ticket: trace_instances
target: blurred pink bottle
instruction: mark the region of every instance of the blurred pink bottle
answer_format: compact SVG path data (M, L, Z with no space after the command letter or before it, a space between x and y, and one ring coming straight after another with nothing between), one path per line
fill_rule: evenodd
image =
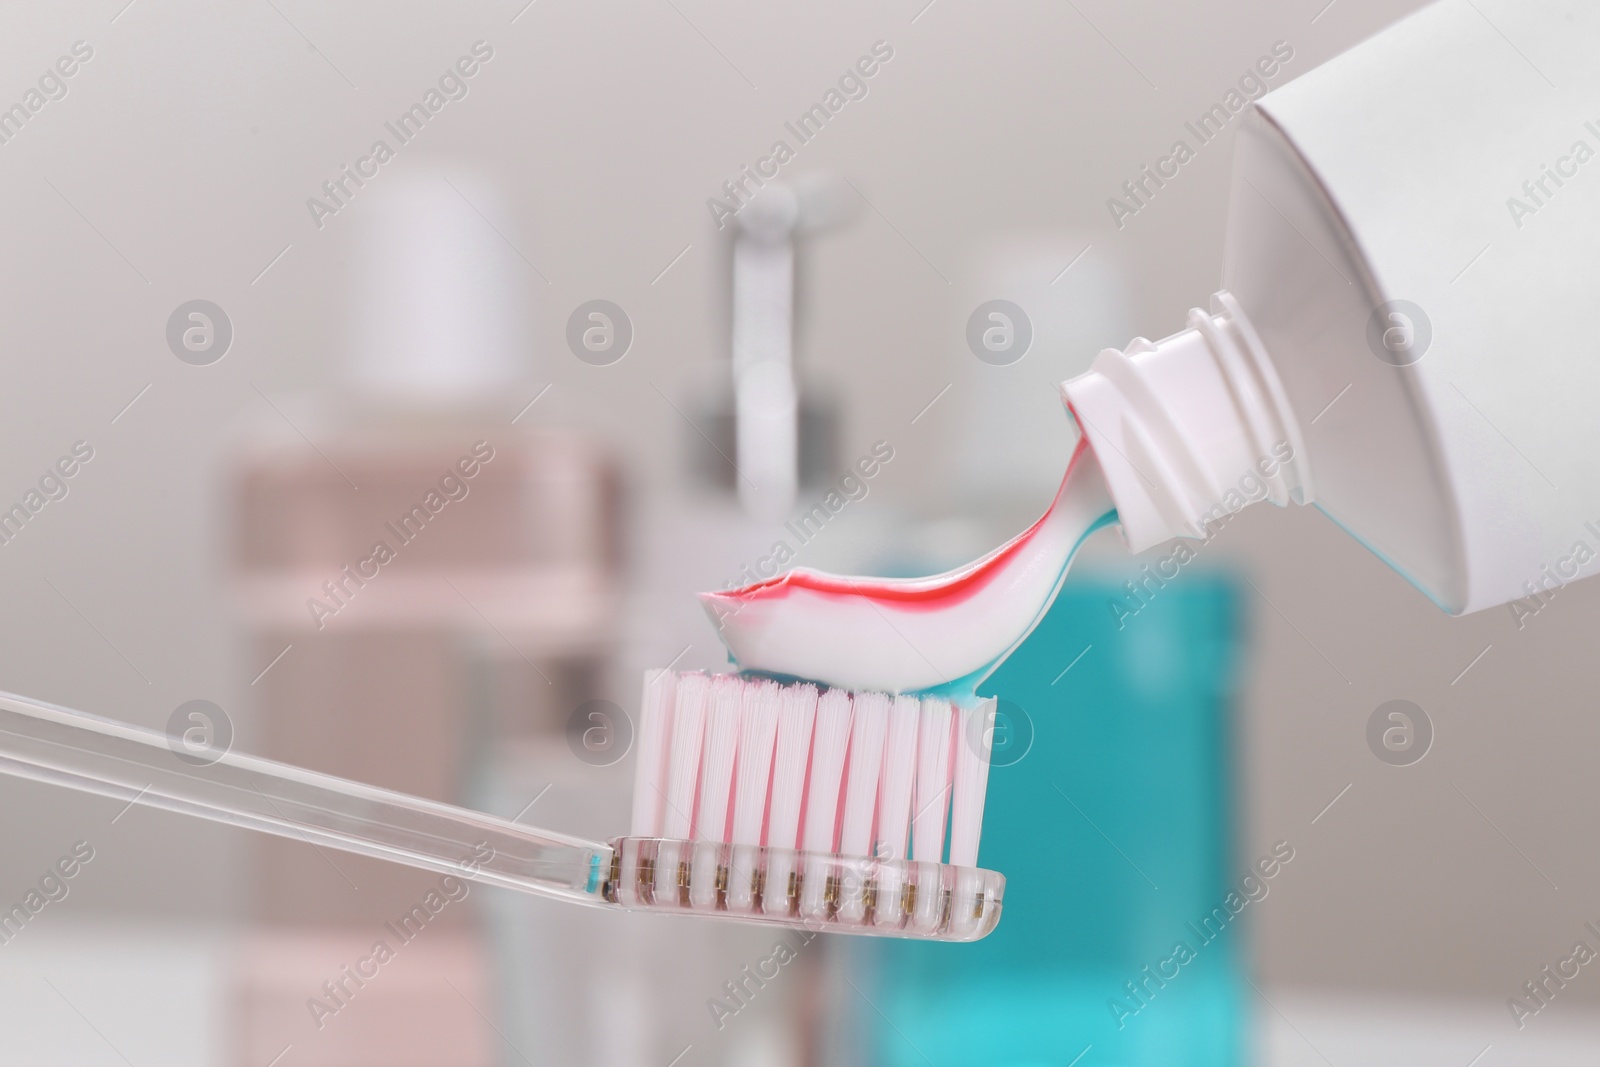
M355 278L353 333L336 390L309 397L272 396L231 466L234 580L249 662L271 665L256 682L253 728L243 731L248 750L309 768L444 801L462 802L484 743L562 730L567 714L591 695L613 638L617 608L616 475L603 449L573 433L533 429L539 414L522 328L526 268L485 220L499 212L490 188L459 175L425 171L387 176L353 212L364 237ZM490 1064L493 1044L450 1037L480 1032L495 1009L471 889L441 888L436 875L275 838L252 840L253 928L241 942L235 994L239 1063L264 1064L293 1042L297 1062L339 1067ZM466 996L447 995L446 977Z

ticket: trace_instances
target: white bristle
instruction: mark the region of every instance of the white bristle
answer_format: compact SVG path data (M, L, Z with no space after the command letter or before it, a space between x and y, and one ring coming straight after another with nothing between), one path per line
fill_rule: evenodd
M947 814L950 804L952 763L951 752L953 721L958 719L948 701L926 697L922 702L915 804L912 831L912 858L920 862L937 863L942 859ZM918 867L913 911L909 919L910 929L929 932L939 926L944 908L935 867Z
M845 856L871 856L878 792L891 700L888 695L880 693L858 693L853 696L853 716L844 791L844 801L840 823L838 853ZM848 872L839 880L838 915L844 922L854 925L861 922L866 913L867 899L865 880Z
M678 676L671 727L671 761L668 771L668 787L662 818L662 838L688 839L692 830L694 806L700 770L700 759L710 678L696 671Z
M954 931L967 940L991 929L999 906L994 874L976 869L990 761L992 699L957 708L947 699L828 689L741 676L647 672L640 709L632 846L621 851L619 894L643 906L726 912L747 917L944 937Z
M816 855L806 857L798 912L804 917L823 919L827 912L826 855L835 853L844 769L850 739L853 697L845 690L830 689L819 698L813 742L802 837L802 850Z
M668 784L670 757L668 742L677 677L667 670L646 671L640 708L640 722L637 745L638 761L632 811L632 836L654 838L662 835L662 819Z
M993 736L995 701L991 698L972 707L958 709L956 716L955 744L949 862L953 866L976 867Z
M849 751L844 805L839 837L839 853L844 855L867 856L872 854L874 822L891 701L889 696L879 693L859 693L853 698L854 714Z
M880 786L875 848L877 857L887 860L906 859L916 773L918 739L921 716L921 701L913 696L899 695L894 698L890 711ZM880 873L878 891L882 903L877 909L876 924L894 927L900 924L900 912L897 906L903 887L898 869L887 865Z
M731 842L742 845L759 845L766 815L768 787L771 777L781 704L781 689L776 682L761 680L746 684L738 749L734 806Z
M805 822L801 848L808 851L834 852L842 775L849 742L852 705L850 694L846 690L830 689L819 698L812 746L810 774L806 792Z
M914 789L921 702L914 696L899 695L894 698L890 712L881 780L876 848L879 858L895 860L906 858Z
M741 717L733 805L729 870L726 880L726 900L730 910L739 913L754 912L760 871L757 855L764 827L781 703L781 691L777 683L767 680L746 682Z
M819 692L814 685L784 687L781 696L766 843L771 848L794 849L799 847L799 826Z
M921 719L918 742L918 756L912 828L912 859L923 862L939 862L942 856L947 812L949 807L951 762L950 757L952 708L948 701L935 698L924 698L921 703Z
M788 851L799 847L799 830L819 696L816 686L805 684L782 689L766 840L767 848L781 850L774 853L767 874L763 897L763 912L775 915L788 913L792 858Z
M725 674L712 679L707 705L705 733L700 773L699 797L694 832L695 839L720 842L728 840L729 816L744 689L744 682L737 675Z

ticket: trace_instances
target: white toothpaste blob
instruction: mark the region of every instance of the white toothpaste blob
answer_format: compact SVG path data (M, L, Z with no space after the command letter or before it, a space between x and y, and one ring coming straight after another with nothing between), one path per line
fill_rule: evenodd
M726 592L701 594L701 600L739 669L854 689L907 693L947 687L971 691L1024 640L1045 613L1059 589L1075 552L1089 533L1116 517L1097 461L1085 442L1080 441L1049 511L1030 528L981 559L940 575L910 579L853 578L797 568L770 580Z

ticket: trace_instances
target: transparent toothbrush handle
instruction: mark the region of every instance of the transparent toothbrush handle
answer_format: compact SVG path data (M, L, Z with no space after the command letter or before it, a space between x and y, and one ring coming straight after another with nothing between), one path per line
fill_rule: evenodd
M523 891L583 903L603 905L602 889L612 864L612 847L537 829L467 810L357 783L260 758L228 752L218 755L188 753L158 732L0 692L0 773L36 780Z

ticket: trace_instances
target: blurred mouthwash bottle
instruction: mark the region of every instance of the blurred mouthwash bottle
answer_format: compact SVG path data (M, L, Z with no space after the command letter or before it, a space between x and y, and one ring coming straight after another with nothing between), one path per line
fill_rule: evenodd
M1240 637L1240 606L1232 583L1217 575L1189 574L1161 589L1134 617L1109 609L1125 599L1120 577L1093 571L1074 575L1040 626L983 689L1001 699L980 863L1008 875L1004 917L995 933L972 946L886 941L854 941L834 961L859 990L839 982L849 1032L838 1035L840 1048L859 1050L860 1062L887 1067L1105 1067L1234 1067L1245 1059L1245 910L1218 933L1196 926L1225 900L1249 858L1233 855L1233 720ZM1173 959L1179 942L1191 949L1187 963Z

